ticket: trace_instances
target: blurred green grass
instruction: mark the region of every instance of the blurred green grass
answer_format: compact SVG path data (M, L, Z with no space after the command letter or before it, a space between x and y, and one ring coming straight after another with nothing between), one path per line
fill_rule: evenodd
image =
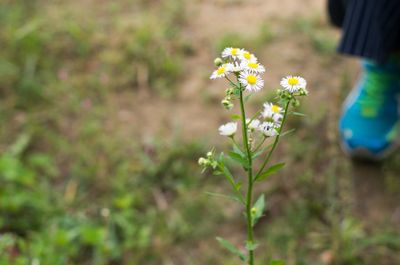
M146 89L166 97L179 93L178 85L184 71L184 61L194 53L192 45L182 34L186 19L184 0L103 2L97 6L95 1L83 1L7 0L0 3L0 123L0 265L41 264L45 265L84 264L237 264L237 260L217 247L214 235L224 235L241 245L243 239L239 230L243 229L240 210L229 202L218 201L205 195L205 191L225 190L223 180L216 176L201 175L196 163L198 157L206 151L207 143L196 141L184 141L178 136L167 142L161 136L146 142L122 139L103 125L111 112L103 105L113 95L122 91ZM268 252L258 254L265 259L270 256L286 258L288 264L397 264L399 260L400 239L396 230L391 225L368 228L368 221L356 217L345 199L351 192L342 187L351 184L336 182L351 174L349 162L338 155L325 152L325 137L316 142L314 135L307 133L327 128L325 109L317 116L291 123L300 129L283 148L288 155L285 159L290 166L263 189L271 199L265 219L258 228L259 239L266 245ZM333 42L322 26L314 21L295 19L292 30L311 42L316 56L332 56ZM224 46L238 45L258 50L279 37L266 22L260 27L259 34L248 38L234 32L223 35L212 44L211 50L220 51ZM387 164L387 181L392 193L399 192L396 158ZM128 12L130 20L121 14Z

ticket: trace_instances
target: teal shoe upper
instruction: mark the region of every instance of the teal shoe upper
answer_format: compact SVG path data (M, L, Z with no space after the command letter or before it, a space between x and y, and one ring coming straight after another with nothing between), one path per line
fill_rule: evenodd
M389 150L395 142L397 137L398 109L398 95L400 91L400 72L397 71L396 64L391 63L386 65L377 65L373 63L364 61L363 66L363 74L357 85L349 95L344 105L342 115L339 123L339 127L343 144L347 151L352 155L362 154L363 156L366 154L372 158L379 158Z

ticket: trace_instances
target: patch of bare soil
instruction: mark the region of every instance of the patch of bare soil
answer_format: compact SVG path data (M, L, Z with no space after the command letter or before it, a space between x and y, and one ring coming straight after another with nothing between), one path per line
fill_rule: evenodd
M368 218L370 225L391 223L400 228L400 194L388 192L388 187L383 176L384 169L382 164L373 164L359 161L353 163L352 168L353 179L355 188L355 193L358 212L361 218Z
M275 21L283 21L298 17L307 16L323 13L323 4L317 0L309 0L300 2L288 0L278 1L271 0L267 1L255 0L243 1L216 0L200 1L187 1L187 24L183 32L194 47L195 55L188 58L185 64L185 76L178 89L179 93L171 99L160 98L152 92L136 93L125 92L110 101L112 106L119 106L115 110L119 121L125 128L124 123L140 126L141 130L134 126L131 131L124 131L130 135L135 135L139 133L142 138L179 130L183 136L198 137L215 135L214 130L222 120L229 115L220 110L219 102L223 95L226 84L223 80L211 82L208 78L213 68L213 60L216 55L213 46L218 38L227 32L237 32L246 36L251 36L257 33L261 24L266 21L274 25L278 24L276 31L285 32L286 23L281 26ZM306 77L313 88L320 82L318 60L309 48L294 38L290 40L290 36L283 36L266 46L259 58L267 67L266 78L270 88L276 88L281 77L290 73L300 73ZM329 87L313 91L312 96L321 97ZM336 80L331 78L330 82ZM209 104L210 100L214 104Z

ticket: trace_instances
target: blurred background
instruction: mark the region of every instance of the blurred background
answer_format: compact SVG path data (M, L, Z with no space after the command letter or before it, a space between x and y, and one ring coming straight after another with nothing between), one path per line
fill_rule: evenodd
M256 190L267 195L267 212L255 231L262 246L256 252L260 258L272 257L287 259L287 265L361 264L400 265L400 156L396 155L380 165L356 164L344 157L337 142L337 121L342 101L360 72L356 60L336 55L335 49L340 33L329 25L323 0L124 0L112 1L90 0L1 0L0 8L0 265L173 265L238 264L238 260L218 246L214 236L221 236L239 245L243 244L245 227L241 207L231 202L209 197L205 192L228 192L229 188L222 177L200 172L196 159L215 145L220 150L228 146L217 133L217 127L231 116L219 106L227 84L223 80L211 82L209 76L214 67L212 61L227 46L239 46L254 52L267 69L265 87L250 103L254 110L273 94L281 77L290 74L299 74L307 79L310 96L304 100L300 110L308 116L289 120L288 126L296 129L296 133L285 139L279 147L277 160L286 162L287 166Z

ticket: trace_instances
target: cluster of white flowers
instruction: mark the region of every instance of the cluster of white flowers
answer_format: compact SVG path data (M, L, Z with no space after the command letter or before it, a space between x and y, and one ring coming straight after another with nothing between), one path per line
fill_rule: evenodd
M277 136L277 130L280 126L280 122L278 121L266 121L262 122L258 119L246 119L247 127L250 132L259 131L267 137ZM223 136L233 137L237 131L237 123L235 122L227 122L229 123L224 124L219 127L219 134Z
M260 74L265 72L265 67L259 63L257 58L249 52L243 49L239 48L234 48L230 47L224 49L221 55L226 62L221 61L222 63L210 76L211 79L222 78L227 77L229 74L234 73L238 75L240 84L248 91L259 91L264 85L264 81L261 77Z
M278 130L280 126L280 122L268 121L261 122L259 119L246 119L247 127L250 133L251 132L258 131L262 133L265 137L272 137L277 135L278 133L277 129ZM237 123L235 122L229 122L225 124L224 124L219 127L219 134L223 136L233 137L236 134L237 130Z
M235 48L229 47L222 51L221 58L218 58L214 61L218 68L214 70L210 77L211 79L226 78L231 74L236 75L237 85L237 89L245 91L254 92L258 91L264 87L264 81L261 76L265 71L265 67L259 63L255 55L242 48ZM259 119L246 119L246 126L249 132L259 131L266 137L272 137L278 135L282 120L284 116L284 111L282 107L267 101L263 106ZM278 95L283 99L293 99L292 104L299 102L293 96L308 95L306 88L307 83L305 79L299 76L293 76L289 75L281 79L280 84L282 89L278 90ZM230 122L219 127L219 131L220 135L231 137L235 135L238 126L236 122ZM232 100L234 96L234 87L226 90L226 96L222 101L222 105L227 109L231 109L233 106Z

